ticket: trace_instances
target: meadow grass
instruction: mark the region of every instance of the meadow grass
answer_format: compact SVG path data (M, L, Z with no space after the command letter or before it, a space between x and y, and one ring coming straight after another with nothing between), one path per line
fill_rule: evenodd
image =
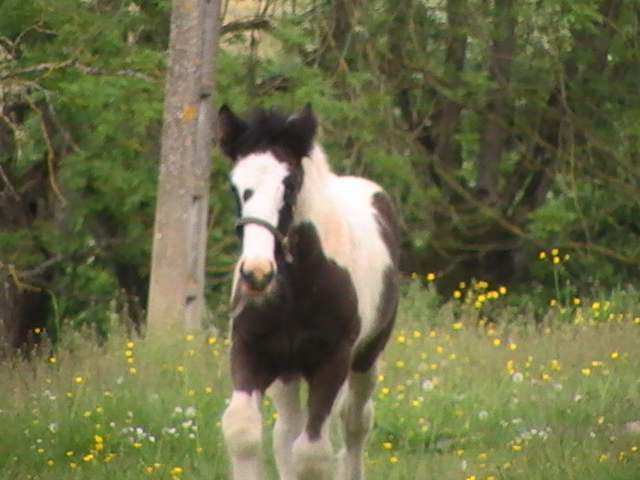
M493 292L482 286L439 307L432 291L413 280L403 300L397 328L382 361L376 395L376 423L368 444L366 466L368 480L425 479L477 480L520 479L640 479L640 405L640 320L636 311L616 311L614 304L600 301L549 310L544 324L534 326L532 318L519 318L502 304L505 291ZM226 357L228 346L222 335L168 333L158 340L132 338L121 332L112 335L106 345L98 346L91 335L69 334L55 354L30 361L7 361L0 366L0 479L228 479L228 466L218 423L229 391ZM488 324L482 309L491 302L500 319ZM274 412L266 399L263 413L267 427L273 424Z

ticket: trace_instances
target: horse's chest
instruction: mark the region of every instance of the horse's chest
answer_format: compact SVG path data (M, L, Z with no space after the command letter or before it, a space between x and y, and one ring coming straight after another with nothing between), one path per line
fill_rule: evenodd
M344 293L349 290L349 285L318 284L302 294L293 297L291 315L287 321L281 325L279 336L284 339L288 346L285 369L304 373L314 369L330 360L337 351L351 347L356 341L360 326L357 314L357 304L354 297L345 302Z
M359 333L360 325L357 313L357 303L351 282L322 281L317 277L315 281L298 279L298 283L292 283L288 308L280 307L276 305L268 309L246 310L234 320L234 341L241 342L264 365L269 365L273 373L308 374L330 361L336 353L352 347Z

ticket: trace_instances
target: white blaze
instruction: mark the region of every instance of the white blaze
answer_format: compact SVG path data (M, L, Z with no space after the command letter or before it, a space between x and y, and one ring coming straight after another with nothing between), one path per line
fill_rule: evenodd
M279 217L279 212L283 205L284 197L284 186L283 181L289 174L289 170L285 164L277 160L271 152L262 152L249 155L239 160L231 174L231 181L237 190L241 204L241 216L260 218L277 228ZM275 238L272 233L262 226L254 224L248 224L243 227L244 231L241 258L266 258L274 261ZM245 202L243 196L248 189L254 192Z

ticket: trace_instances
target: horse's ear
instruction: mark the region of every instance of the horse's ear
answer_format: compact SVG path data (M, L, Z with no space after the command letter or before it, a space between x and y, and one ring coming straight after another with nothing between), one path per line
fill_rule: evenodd
M222 150L227 156L233 160L235 160L237 155L237 141L242 134L248 129L247 125L244 121L237 117L227 104L223 104L219 110L218 116L219 138L219 143Z
M307 103L303 109L298 113L289 118L285 127L284 138L285 146L298 158L302 158L308 155L312 147L317 131L318 124L316 116L312 108L310 103Z

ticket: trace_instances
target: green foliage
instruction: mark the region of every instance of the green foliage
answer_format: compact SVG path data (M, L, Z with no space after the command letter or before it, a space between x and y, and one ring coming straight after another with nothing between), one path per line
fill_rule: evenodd
M35 18L40 17L43 13L41 6L41 2L37 0L4 0L0 5L0 32L7 37L14 38L21 34L33 26Z
M132 36L149 27L145 11L134 12L125 4L121 5L64 0L38 10L42 2L24 3L18 10L23 20L23 37L18 44L22 55L4 63L6 69L35 67L44 62L52 67L43 75L32 75L10 80L7 86L30 103L31 111L24 120L14 125L17 130L14 175L23 175L58 147L65 134L72 144L50 175L51 195L56 205L54 216L41 214L41 218L27 229L1 233L7 238L3 245L8 252L2 258L18 266L18 270L35 267L45 260L39 253L44 249L65 259L57 270L55 283L47 287L56 301L58 318L80 325L87 323L106 326L111 301L124 286L114 276L117 265L126 264L136 269L141 283L146 282L155 197L162 105L164 53L159 45L134 43ZM39 101L50 105L62 133L45 133ZM79 66L63 66L70 61L78 62Z
M222 38L218 61L218 103L227 102L241 112L257 105L276 106L292 111L310 101L321 117L321 137L336 171L370 176L388 189L402 210L407 273L445 272L450 266L423 261L429 249L452 246L467 255L480 227L510 216L525 187L500 201L502 210L478 208L459 192L473 195L486 104L496 85L491 69L493 4L469 5L460 26L449 25L445 5L411 0L401 12L394 2L375 1L351 6L359 12L341 50L331 43L332 13L323 2L279 2L270 19L275 27L264 33L235 32ZM27 98L32 110L16 126L17 151L11 168L20 176L44 161L50 148L37 107L38 102L49 103L73 146L65 152L52 175L54 213L27 227L0 232L2 261L25 271L44 262L42 248L63 258L49 289L59 307L57 316L74 324L105 323L123 285L116 268L127 264L143 285L148 275L161 128L163 81L171 2L5 0L0 5L0 34L10 42L18 42L20 54L0 56L0 72L49 65L46 69L9 77L2 86L11 98ZM558 295L558 276L535 260L538 251L558 247L572 256L562 272L566 282L561 288L580 295L637 280L639 188L636 162L640 146L636 34L638 27L633 2L625 2L612 30L604 29L598 0L521 3L516 4L516 45L509 85L510 117L494 120L510 124L509 142L498 166L501 189L508 190L517 180L535 175L535 149L549 141L540 134L550 118L547 111L550 92L560 89L565 117L559 128L558 162L549 171L555 178L540 207L528 212L516 227L523 230L526 290L538 292L536 305ZM228 162L214 151L207 275L212 309L221 318L225 308L216 295L226 290L236 251L232 201L227 185ZM460 146L461 160L448 179L461 188L450 192L433 181L430 169L436 156L418 143L422 126L439 125L434 114L445 99L456 101L463 111L453 139ZM461 71L450 60L449 39L465 35L467 51ZM412 103L411 122L400 107L405 93ZM609 67L597 69L601 57ZM460 236L443 240L451 232Z

